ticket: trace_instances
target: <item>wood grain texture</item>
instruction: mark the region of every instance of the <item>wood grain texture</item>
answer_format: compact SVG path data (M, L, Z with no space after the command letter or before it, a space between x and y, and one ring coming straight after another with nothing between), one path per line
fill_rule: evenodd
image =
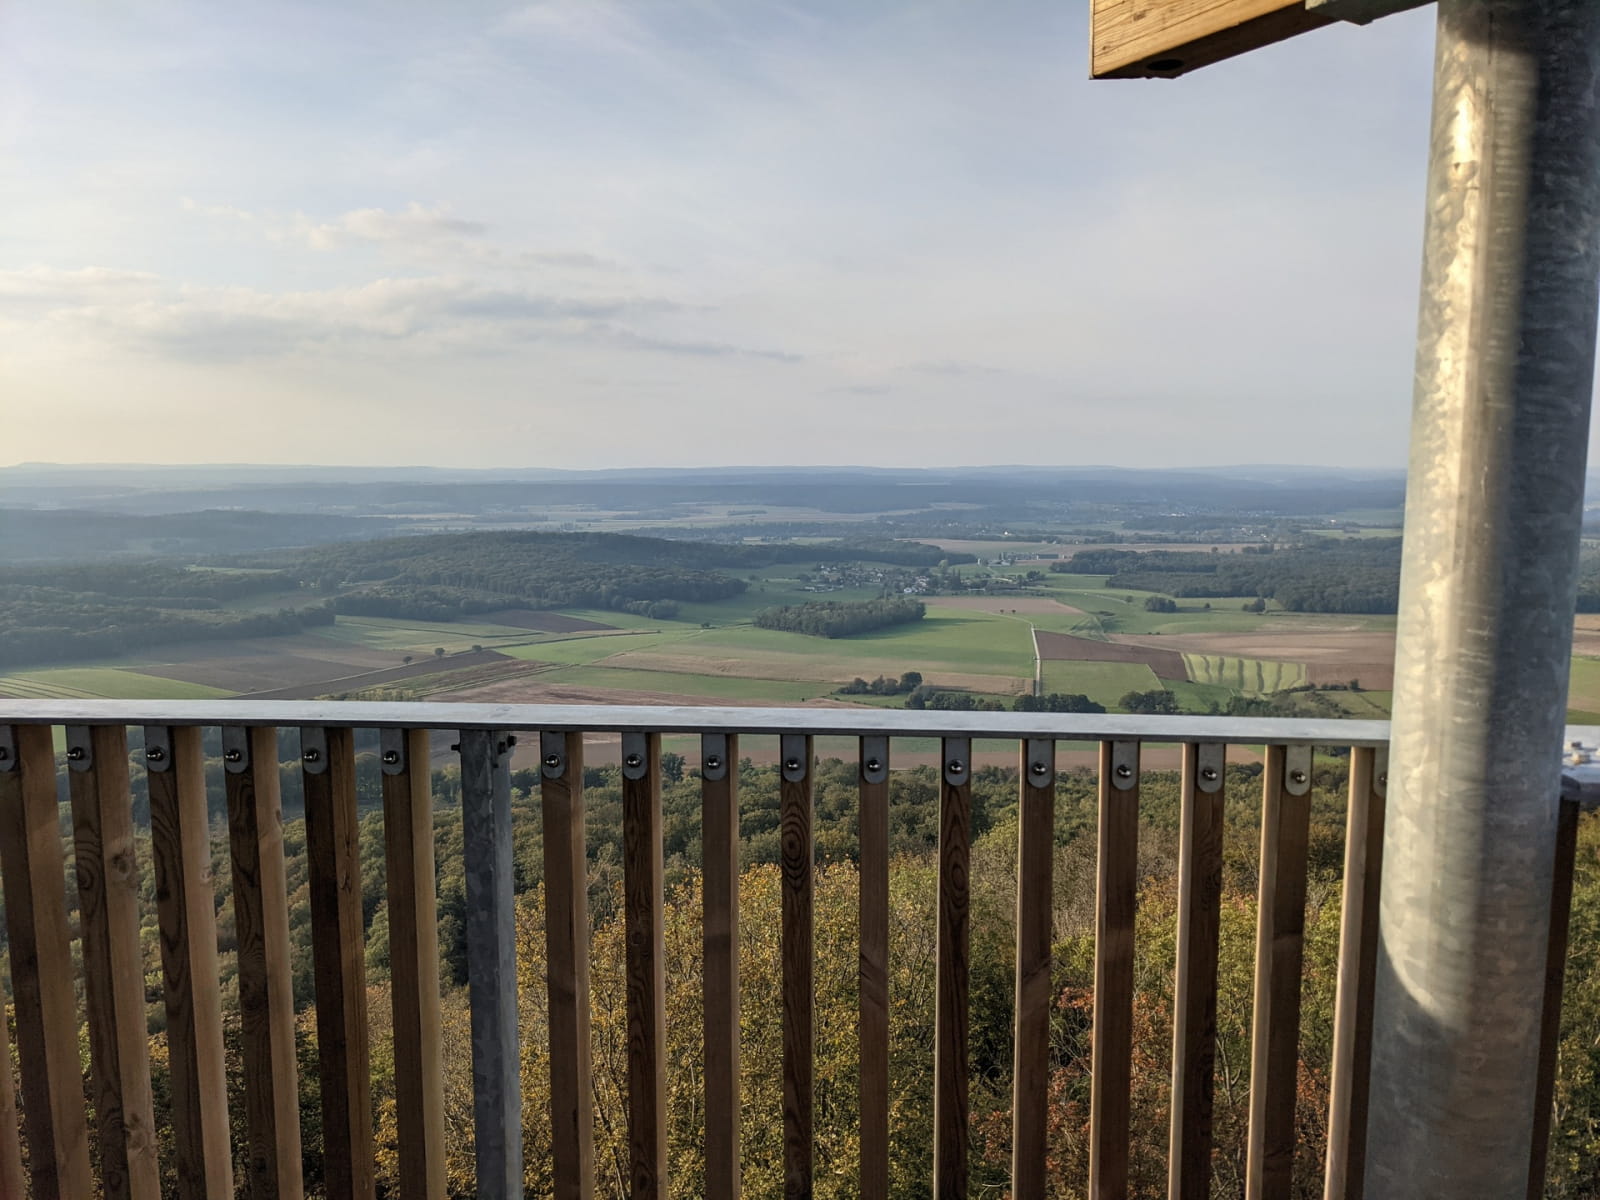
M310 899L325 1181L329 1196L371 1200L375 1196L364 939L353 735L350 729L331 728L317 731L324 747L321 763L304 762L305 829ZM304 730L308 748L316 744Z
M780 740L781 783L780 787L781 955L784 1182L784 1200L809 1200L813 1193L814 1087L814 985L813 964L814 940L812 802L814 746L811 736L784 735Z
M1332 23L1331 17L1307 11L1302 0L1092 0L1091 33L1091 74L1097 78L1173 77Z
M1137 744L1102 742L1100 762L1094 1005L1092 1037L1090 1200L1122 1200L1128 1192L1132 1030L1134 982L1134 930L1136 907L1138 814ZM1121 778L1116 772L1131 767L1131 778Z
M1019 810L1015 1000L1016 1005L1012 1111L1013 1126L1012 1193L1015 1200L1043 1200L1047 1193L1049 1030L1053 997L1052 966L1052 936L1055 788L1055 746L1051 740L1028 740L1021 744L1019 771ZM1036 769L1048 765L1046 773Z
M660 781L660 736L656 734L623 734L623 820L629 1096L630 1196L636 1200L655 1200L666 1195L666 1114L663 862ZM631 770L628 764L635 753L643 758L642 771Z
M865 1200L889 1200L889 1134L890 1056L888 974L889 934L889 738L869 737L860 740L861 774L859 786L859 1026L860 1195Z
M734 1200L740 1195L740 1120L741 1116L738 887L739 861L738 745L736 735L711 734L702 738L703 966L704 1101L706 1113L705 1194ZM721 765L714 773L709 765L713 756Z
M303 1193L293 998L277 729L257 728L224 728L224 748L237 750L242 758L225 766L234 916L236 931L247 1146L244 1161L244 1190L252 1200L301 1200Z
M98 1128L99 1182L107 1199L159 1200L160 1187L144 1000L144 967L139 936L138 875L133 834L126 729L119 726L68 730L69 784L73 814L75 874L77 882L93 1097ZM82 763L70 761L78 750L89 756Z
M1564 799L1560 803L1554 861L1550 921L1541 1019L1539 1055L1535 1086L1533 1133L1527 1196L1529 1200L1539 1200L1546 1195L1546 1177L1560 1039L1562 996L1566 968L1580 807L1576 800Z
M577 733L544 735L542 755L559 754L559 770L544 768L541 787L546 908L547 976L551 1073L552 1172L556 1200L589 1200L594 1191L594 1156L590 1020L589 943L583 778L583 736Z
M437 900L428 730L385 731L381 758L392 1004L394 1028L395 1087L400 1200L444 1200L446 1192Z
M190 726L146 731L146 747L158 742L168 751L164 769L148 771L151 831L164 985L178 1195L183 1200L230 1200L234 1193L218 963L216 917L201 731Z
M1297 1086L1300 1002L1310 805L1309 795L1290 795L1287 776L1298 761L1309 771L1310 755L1303 747L1299 758L1295 748L1268 745L1264 772L1250 1103L1246 1188L1247 1200L1286 1200L1292 1194Z
M21 1095L30 1176L36 1198L90 1196L95 1188L90 1173L88 1128L79 1057L75 977L64 893L65 869L56 786L56 764L50 727L21 725L10 730L16 763L0 773L0 881L4 888L9 961L16 1020Z
M0 1197L19 1200L25 1196L26 1183L21 1144L21 1114L17 1104L11 1064L11 1052L6 1020L0 1019Z
M968 1193L969 1089L968 1042L969 1017L971 814L971 744L968 738L943 738L938 854L939 858L934 1067L934 1194L937 1200L964 1200Z
M1217 990L1224 833L1223 746L1184 745L1180 799L1179 901L1174 998L1174 1030L1168 1188L1168 1200L1203 1200L1210 1195L1212 1172L1214 1076L1217 1029Z

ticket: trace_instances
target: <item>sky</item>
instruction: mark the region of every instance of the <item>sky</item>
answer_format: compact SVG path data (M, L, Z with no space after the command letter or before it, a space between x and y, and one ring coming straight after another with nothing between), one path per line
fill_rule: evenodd
M1417 304L1433 31L1431 6L1362 28L1338 25L1174 81L1089 81L1085 0L552 0L524 3L11 0L0 8L0 462L224 462L580 468L762 464L1214 466L1235 463L1404 466Z

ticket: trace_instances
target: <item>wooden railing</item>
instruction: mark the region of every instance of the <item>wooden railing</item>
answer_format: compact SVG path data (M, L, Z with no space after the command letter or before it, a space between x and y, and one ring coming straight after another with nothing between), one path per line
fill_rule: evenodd
M461 772L477 1193L486 1200L524 1194L509 764L517 738L537 738L543 829L554 1195L589 1198L595 1190L583 766L585 733L620 733L625 888L629 1195L668 1196L661 734L699 734L702 799L705 1194L730 1198L740 1193L739 738L778 734L780 778L783 1195L805 1198L813 1189L813 738L845 734L859 744L859 1194L884 1200L890 1193L889 792L891 737L940 738L932 1193L962 1198L968 1189L968 996L973 738L1008 738L1020 747L1011 1193L1020 1200L1045 1195L1052 962L1051 901L1057 742L1098 742L1100 769L1088 1194L1099 1200L1128 1194L1141 744L1181 744L1179 907L1173 1005L1169 1197L1210 1195L1226 746L1265 746L1246 1192L1254 1200L1291 1195L1313 745L1352 749L1325 1194L1330 1200L1361 1196L1388 727L1380 723L800 709L591 708L276 702L15 702L0 709L0 846L20 1088L0 1069L0 1197L150 1197L161 1194L147 1045L127 727L143 727L171 1075L171 1141L181 1197L296 1198L303 1190L277 731L299 727L311 909L324 1185L330 1197L373 1197L375 1183L353 730L380 730L401 1196L437 1200L446 1194L429 731L455 732ZM237 940L245 1147L231 1147L201 731L220 724ZM1544 1058L1552 1066L1577 808L1568 804L1562 824ZM57 786L61 762L69 779L81 975L66 903ZM76 1015L80 982L87 1015L92 1109L85 1104ZM1530 1195L1543 1176L1542 1146L1530 1168Z

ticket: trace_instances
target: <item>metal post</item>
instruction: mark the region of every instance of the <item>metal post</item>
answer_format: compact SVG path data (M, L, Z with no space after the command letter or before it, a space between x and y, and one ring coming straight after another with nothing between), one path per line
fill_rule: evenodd
M1591 0L1440 0L1428 210L1412 434L1374 1024L1367 1196L1506 1197L1526 1192L1577 559L1594 361L1600 250L1600 5Z

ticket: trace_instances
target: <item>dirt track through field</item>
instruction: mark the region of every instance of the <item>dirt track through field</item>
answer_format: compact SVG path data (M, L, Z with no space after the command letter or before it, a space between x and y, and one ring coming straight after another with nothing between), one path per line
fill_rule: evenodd
M1184 680L1188 678L1186 665L1181 653L1167 648L1123 642L1105 642L1058 633L1036 630L1035 637L1040 657L1047 661L1103 662L1141 664L1150 667L1161 679Z

